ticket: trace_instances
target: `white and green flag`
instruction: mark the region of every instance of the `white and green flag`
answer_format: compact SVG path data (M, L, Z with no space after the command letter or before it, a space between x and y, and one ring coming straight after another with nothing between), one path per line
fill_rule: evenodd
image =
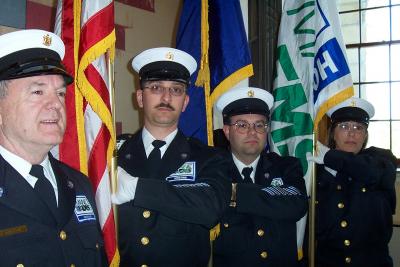
M277 52L277 66L273 92L275 101L271 121L271 138L270 142L271 150L283 156L291 155L299 158L302 163L307 189L310 193L310 170L306 158L306 152L312 152L313 146L313 130L328 109L354 95L350 70L348 65L335 0L285 0L282 15L279 34ZM302 248L306 218L298 222L298 238L299 258L302 258Z

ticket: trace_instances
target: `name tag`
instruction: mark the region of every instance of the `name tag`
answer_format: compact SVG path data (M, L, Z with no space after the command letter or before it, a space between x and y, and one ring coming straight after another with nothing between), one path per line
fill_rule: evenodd
M183 181L195 181L196 171L196 162L192 161L188 161L190 162L185 162L182 166L178 168L176 172L166 177L166 180L170 182Z
M77 195L76 197L75 214L79 222L90 221L95 221L96 219L93 209L88 199L83 195Z

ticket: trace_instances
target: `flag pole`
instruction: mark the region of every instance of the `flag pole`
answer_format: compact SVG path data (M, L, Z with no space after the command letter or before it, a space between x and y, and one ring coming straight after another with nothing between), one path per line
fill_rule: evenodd
M311 190L310 194L309 211L309 217L308 215L309 223L309 229L308 233L309 233L308 239L309 238L308 246L309 256L308 254L309 262L309 267L314 267L315 265L315 215L316 193L316 164L313 162L311 162ZM313 157L315 154L315 140L317 139L316 135L317 136L316 132L314 132L313 137Z
M115 118L115 88L114 64L109 54L110 50L107 50L108 75L108 84L110 92L110 104L113 129L112 135L112 139L116 140L116 132L115 127L116 123ZM110 172L110 176L111 194L116 193L117 187L117 149L115 145L114 147L111 162ZM115 234L117 245L118 243L118 219L117 208L115 204L112 204L113 213L114 217L115 229Z

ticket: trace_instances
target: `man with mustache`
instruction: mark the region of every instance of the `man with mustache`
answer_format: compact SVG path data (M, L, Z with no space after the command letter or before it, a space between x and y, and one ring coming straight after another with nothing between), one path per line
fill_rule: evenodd
M133 59L132 64L135 71L139 73L140 87L136 92L138 106L143 109L144 127L124 142L118 151L118 193L112 196L113 202L118 204L119 224L119 245L121 256L121 266L207 266L210 253L210 237L209 230L216 225L229 201L231 185L226 176L228 165L226 156L192 138L185 137L177 128L179 117L190 101L186 91L190 82L190 76L196 69L197 64L194 58L185 52L171 48L154 48L142 52Z
M62 142L66 124L65 96L67 84L73 83L73 79L67 72L61 62L65 49L62 40L51 32L39 30L22 30L0 35L0 215L0 266L108 266L103 247L103 242L92 187L87 177L57 160L49 153L50 149Z
M296 222L305 215L307 208L307 197L302 168L299 160L293 157L281 157L277 154L264 152L269 126L269 116L273 103L273 96L265 90L257 88L246 87L232 89L221 96L216 103L216 108L222 113L224 122L223 131L230 144L231 156L231 169L228 177L231 179L232 187L231 202L221 221L221 231L214 243L213 250L214 267L230 267L283 266L287 267L298 266L296 236Z

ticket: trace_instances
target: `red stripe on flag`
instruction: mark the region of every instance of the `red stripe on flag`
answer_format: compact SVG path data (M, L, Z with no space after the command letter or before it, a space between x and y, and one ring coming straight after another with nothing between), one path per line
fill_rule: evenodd
M59 146L59 159L73 168L80 171L80 164L77 127L76 114L75 91L75 85L73 84L67 87L66 99L65 99L67 114L67 123L63 141ZM74 24L73 1L62 1L61 33L61 37L65 45L65 56L63 62L68 72L73 75L75 74L74 49Z
M116 239L115 240L116 235L115 230L115 226L113 210L111 209L110 213L102 229L103 233L104 243L108 245L107 246L106 253L110 263L113 258L114 257L117 250Z
M89 19L83 26L81 30L81 36L85 36L81 40L79 52L79 58L81 58L84 53L91 47L97 43L111 33L114 28L114 21L108 20L104 20L104 17L114 17L114 6L112 2L111 4L107 6L98 12Z
M96 193L97 187L106 169L107 161L106 157L108 144L110 140L110 135L107 129L103 124L98 133L95 140L90 152L89 159L89 177L92 182L94 188Z
M111 110L110 103L109 92L103 79L99 72L97 71L93 65L89 65L86 69L85 71L85 75L90 83L100 96L106 105L109 110Z

